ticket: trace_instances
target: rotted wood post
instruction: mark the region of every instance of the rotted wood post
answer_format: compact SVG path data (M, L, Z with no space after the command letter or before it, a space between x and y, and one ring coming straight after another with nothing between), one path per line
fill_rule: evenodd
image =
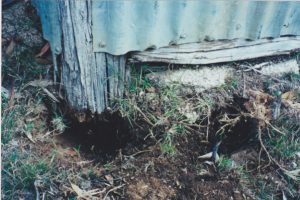
M62 55L56 59L52 59L60 62L61 82L68 103L80 121L85 121L87 113L100 114L108 107L113 106L116 98L122 98L125 90L124 82L130 81L130 68L127 64L134 63L139 65L153 63L169 63L181 65L198 65L229 62L269 56L287 55L294 51L298 51L300 44L297 19L298 14L295 8L298 4L285 3L273 4L270 8L287 10L279 15L272 15L276 20L256 22L251 13L246 15L239 12L235 16L243 15L242 21L237 24L239 28L244 27L243 31L238 31L235 20L222 20L228 24L228 30L220 28L222 34L214 34L210 37L211 31L198 35L193 32L186 34L187 30L208 30L218 28L219 22L213 26L210 22L202 27L198 26L199 22L181 31L186 24L176 20L168 20L174 17L171 11L168 15L170 5L182 9L182 16L188 16L189 10L193 11L196 5L202 7L207 4L192 3L188 6L179 2L165 3L157 7L157 2L148 4L119 2L108 2L101 3L94 1L61 1L37 1L36 5L40 8L40 14L43 24L44 38L51 42L51 50L57 55ZM155 19L162 19L167 25L165 30L169 32L164 39L152 37L162 30L160 26L154 26L153 24L160 24ZM257 13L262 8L255 3L251 4L246 3L238 5L252 13ZM137 8L147 8L147 13L136 13L143 18L132 15L132 4ZM227 11L223 4L210 4L212 11L220 5L220 12ZM119 55L132 51L132 57L126 61L126 55ZM213 12L207 12L202 12L208 16L220 14ZM153 26L144 27L144 22L150 21ZM200 14L198 19L206 21L205 15ZM92 28L94 24L93 31L97 33L105 33L93 36ZM285 14L289 23L282 19ZM111 55L103 52L110 52L120 56ZM241 9L233 9L232 13ZM155 50L148 49L156 46ZM238 4L229 4L234 7ZM263 24L264 28L262 33L262 25L257 24ZM159 16L165 16L167 12L165 19ZM97 24L99 19L102 23ZM112 50L106 47L111 46ZM207 38L212 38L212 42ZM297 14L289 15L295 12Z
M61 75L61 84L65 91L67 101L73 111L75 111L75 115L81 122L86 120L86 113L96 114L95 113L101 114L108 106L112 106L115 98L122 98L124 91L124 80L129 80L125 75L130 76L130 73L126 72L125 66L126 62L126 55L115 56L105 53L94 53L92 43L93 39L92 32L92 12L91 1L58 1L58 12L62 38Z

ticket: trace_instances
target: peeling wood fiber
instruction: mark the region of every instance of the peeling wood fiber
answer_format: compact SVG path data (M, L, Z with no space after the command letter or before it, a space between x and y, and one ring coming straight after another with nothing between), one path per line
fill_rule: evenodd
M285 37L269 40L271 39L262 39L254 41L242 40L219 41L195 43L183 44L175 46L170 46L161 48L157 50L153 50L138 52L133 53L133 56L131 62L139 63L160 62L178 64L206 64L228 62L251 59L255 58L288 54L292 51L297 51L300 47L300 36L291 36L289 37Z
M102 113L107 106L112 106L115 98L119 98L122 97L124 92L125 68L126 56L114 56L104 53L94 53L92 42L93 41L91 28L92 28L92 17L91 1L59 1L58 6L58 10L63 42L62 50L62 67L61 65L62 78L61 83L66 93L68 102L78 111L89 110L93 113Z

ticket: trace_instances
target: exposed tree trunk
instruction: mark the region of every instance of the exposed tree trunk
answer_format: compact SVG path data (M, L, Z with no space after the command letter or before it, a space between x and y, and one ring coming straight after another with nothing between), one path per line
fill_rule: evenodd
M62 76L61 80L62 88L64 88L68 102L74 110L80 121L85 121L84 117L87 112L91 111L92 114L97 113L99 114L103 112L107 106L111 106L114 102L114 98L119 98L123 96L124 90L124 80L129 79L125 77L125 68L126 56L115 56L104 53L93 53L92 36L92 11L91 6L92 2L88 1L59 1L58 6L58 11L62 35L62 61L61 70Z

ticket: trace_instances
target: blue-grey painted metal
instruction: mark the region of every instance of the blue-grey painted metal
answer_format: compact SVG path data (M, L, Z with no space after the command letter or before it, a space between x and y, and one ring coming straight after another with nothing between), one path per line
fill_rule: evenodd
M259 1L245 1L241 2L223 1L93 1L92 5L93 37L93 44L94 52L106 52L115 55L121 55L131 51L141 51L151 48L158 48L174 44L198 42L205 40L213 40L241 38L255 40L262 38L276 38L286 35L300 35L300 1L292 2L285 1L281 2Z
M50 42L51 51L58 55L61 53L62 49L61 42L61 34L58 15L57 5L57 1L55 0L51 1L51 0L47 1L41 0L39 1L31 1L31 3L35 6L37 10L37 14L40 16L42 25L44 39Z
M93 47L94 52L106 52L115 55L121 55L131 51L141 51L151 48L155 49L166 46L177 44L196 42L200 42L204 40L213 40L241 38L255 40L262 38L276 38L286 35L300 35L300 1L291 2L287 1L278 1L274 2L266 1L243 1L239 2L225 1L92 1L92 21ZM58 55L61 51L61 34L57 12L57 1L35 1L33 2L37 9L42 21L44 38L51 42L51 49Z

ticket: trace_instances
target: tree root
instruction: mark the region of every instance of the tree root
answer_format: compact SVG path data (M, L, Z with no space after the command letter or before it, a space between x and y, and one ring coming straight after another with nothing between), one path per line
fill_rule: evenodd
M259 127L259 140L262 148L263 148L267 155L269 159L269 164L263 168L265 168L268 167L271 163L272 160L282 171L287 172L289 171L287 170L282 167L281 166L269 153L263 143L261 133L261 128L259 125L258 129ZM258 169L258 171L260 167L259 165Z

